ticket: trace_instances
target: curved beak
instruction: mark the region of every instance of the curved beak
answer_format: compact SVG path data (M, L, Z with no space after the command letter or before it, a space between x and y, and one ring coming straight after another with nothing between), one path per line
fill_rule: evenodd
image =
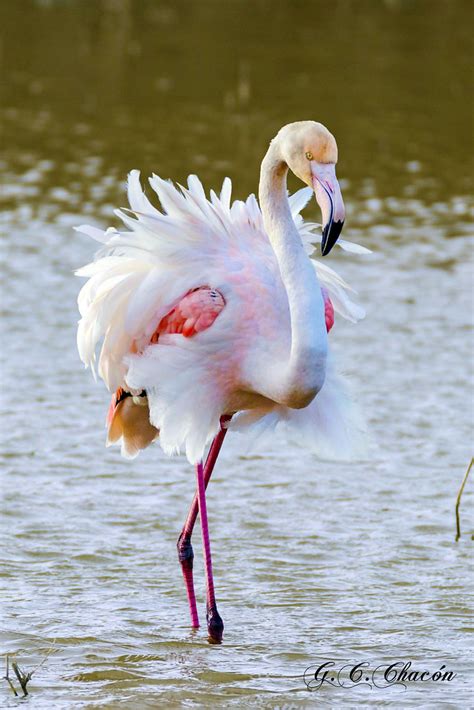
M341 233L345 217L345 211L339 184L336 177L335 166L332 162L325 164L311 161L311 169L312 183L316 199L321 209L323 228L321 246L321 252L324 257L328 254L336 242Z

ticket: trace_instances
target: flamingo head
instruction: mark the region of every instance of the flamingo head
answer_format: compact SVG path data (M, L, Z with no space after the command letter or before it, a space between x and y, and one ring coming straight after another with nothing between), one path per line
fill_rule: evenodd
M322 214L322 225L323 229L321 247L323 257L328 254L336 242L342 230L345 217L345 210L340 188L336 175L335 166L338 156L337 144L333 135L320 123L312 121L302 121L285 125L280 131L277 137L280 143L282 156L288 166L296 176L313 189Z

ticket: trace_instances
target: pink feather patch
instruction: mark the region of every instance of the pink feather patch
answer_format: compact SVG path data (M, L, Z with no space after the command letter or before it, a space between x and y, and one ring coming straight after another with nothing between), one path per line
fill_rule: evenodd
M152 343L158 342L159 336L165 334L181 334L185 337L191 337L211 326L225 306L225 301L222 295L215 289L206 286L194 289L186 294L168 314L162 318L150 341Z
M325 320L327 332L329 333L334 324L335 318L335 314L333 305L326 288L322 287L321 291L323 296L325 309Z

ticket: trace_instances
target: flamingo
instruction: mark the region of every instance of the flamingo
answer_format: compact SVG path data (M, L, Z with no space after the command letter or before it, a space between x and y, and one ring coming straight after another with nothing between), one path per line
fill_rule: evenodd
M211 190L209 200L198 177L189 175L187 189L153 175L149 182L161 201L162 211L154 208L142 190L138 170L128 174L129 209L115 210L128 230L108 229L104 231L85 225L75 228L103 244L93 262L75 272L88 279L77 298L80 312L77 340L81 360L103 379L112 395L107 418L108 444L120 442L123 456L132 457L157 439L168 455L184 452L196 469L197 489L177 544L188 599L192 628L200 627L193 581L193 552L191 537L196 520L200 516L206 580L206 614L209 643L221 643L224 626L216 605L206 504L206 490L227 431L287 429L323 457L356 455L364 439L363 427L328 348L328 333L334 322L334 312L354 322L365 316L363 309L349 297L350 287L326 264L310 258L318 241L324 257L337 242L345 219L344 206L335 170L338 154L335 138L320 122L302 121L285 125L271 142L261 165L258 203L254 195L231 203L231 180L225 177L219 196ZM322 212L322 233L314 233L320 226L303 221L299 213L314 193ZM289 168L306 186L288 198L286 181ZM337 243L347 251L362 253L367 249L340 239Z

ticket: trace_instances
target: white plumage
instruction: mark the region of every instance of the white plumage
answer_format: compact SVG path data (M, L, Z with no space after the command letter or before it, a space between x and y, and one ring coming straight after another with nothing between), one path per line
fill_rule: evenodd
M360 452L364 441L363 428L329 353L323 387L308 406L295 410L247 391L248 372L273 367L278 378L276 363L287 357L291 346L288 299L276 258L256 198L231 202L231 180L225 178L219 197L212 190L208 201L201 183L193 174L188 179L188 187L178 189L154 174L149 183L160 199L162 212L153 207L141 189L138 171L131 171L128 182L128 196L131 210L115 211L128 229L120 232L112 227L105 232L85 225L76 229L104 244L92 263L78 270L77 275L88 278L79 295L80 320L77 340L81 360L103 379L111 393L120 387L147 391L151 423L160 430L159 442L167 454L184 451L192 464L202 459L206 446L218 431L222 413L238 411L230 426L240 430L253 429L257 433L280 426L323 457L349 457ZM159 322L188 291L204 285L219 290L227 304L210 328L189 339L179 334L162 336L157 344L148 344ZM337 273L314 258L312 262L320 285L327 290L337 314L353 322L364 317L364 310L350 298L350 288ZM321 238L313 231L318 225L305 222L299 213L313 195L310 187L301 189L289 198L293 219L308 255ZM364 253L367 249L339 239L338 245L349 252ZM97 346L103 340L97 363Z
M349 457L360 452L365 440L359 417L336 370L329 348L328 334L334 322L334 311L353 322L364 316L363 309L351 300L349 286L329 267L311 258L315 242L321 241L321 256L327 255L339 238L345 219L344 203L336 175L337 145L333 136L321 123L302 121L284 126L270 144L261 166L258 203L253 194L244 202L231 200L231 181L226 177L219 197L212 190L209 201L197 176L188 177L188 188L178 188L154 175L149 181L161 201L162 212L152 206L141 189L138 171L130 173L128 187L130 209L116 212L129 230L78 228L103 244L94 261L77 273L89 279L79 294L78 348L83 362L97 372L113 393L108 418L108 444L121 440L123 455L132 456L158 438L165 453L185 451L190 463L196 463L196 493L177 543L178 555L185 581L192 627L200 627L193 578L192 532L199 513L206 578L206 618L210 643L222 643L224 625L216 606L205 492L229 426L255 436L282 428L323 457ZM299 213L313 192L322 211L322 238L314 235L315 224L305 223ZM309 187L288 198L286 180L289 168ZM344 249L361 253L368 250L339 240ZM101 340L98 362L95 353Z

